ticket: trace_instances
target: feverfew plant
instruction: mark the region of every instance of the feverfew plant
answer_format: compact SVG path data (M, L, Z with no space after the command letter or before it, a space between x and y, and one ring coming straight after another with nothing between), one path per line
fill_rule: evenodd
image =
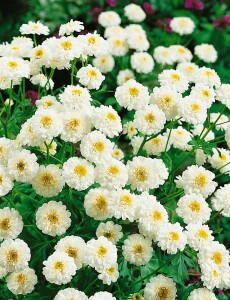
M20 51L7 51L5 45L0 46L0 95L1 103L0 122L0 276L1 280L0 299L81 299L102 300L139 299L154 300L193 299L197 300L218 299L218 289L226 291L230 288L229 254L223 242L222 230L230 213L229 189L230 155L230 129L229 125L230 85L223 82L210 64L216 61L218 54L212 45L203 44L189 50L184 42L187 36L196 30L194 21L187 17L174 17L169 25L178 37L178 45L158 45L153 49L143 23L147 15L136 3L125 6L123 17L112 11L102 12L98 19L105 37L96 32L81 34L84 24L76 19L60 26L59 37L49 37L49 28L38 21L22 25L20 31L23 36L13 41ZM35 104L28 96L28 88L36 94ZM206 64L193 62L193 53ZM128 23L126 27L121 24L124 18Z

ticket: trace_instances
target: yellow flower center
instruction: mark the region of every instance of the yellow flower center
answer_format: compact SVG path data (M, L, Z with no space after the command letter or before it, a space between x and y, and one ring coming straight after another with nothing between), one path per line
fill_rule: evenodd
M109 267L111 268L107 268L106 271L110 276L114 274L115 272L115 268L113 267Z
M78 254L77 248L69 246L66 252L68 255L69 256L74 258L75 260L77 258Z
M1 230L5 230L5 231L9 229L10 229L11 225L10 223L10 219L9 218L5 218L1 220L0 223L0 228Z
M26 167L26 163L22 160L20 161L16 164L16 169L20 172L21 172L25 171Z
M129 88L129 94L133 97L137 97L139 94L139 90L135 87L131 88Z
M180 240L179 239L179 234L177 232L173 232L173 231L169 233L171 237L171 240L176 241Z
M55 261L54 269L61 272L64 270L64 266L63 262L59 261L57 261L56 263Z
M9 61L8 64L9 67L13 69L17 68L18 65L17 62L11 61Z
M82 91L78 89L73 89L72 92L72 94L80 96L82 93Z
M205 230L201 229L200 229L197 234L198 236L199 237L206 240L208 239L208 234Z
M55 104L54 103L52 100L47 100L45 103L45 107L47 108Z
M103 236L107 238L108 240L112 240L113 236L114 238L114 233L110 231L107 231L103 233Z
M119 39L117 39L114 41L114 45L120 47L118 46L123 46L123 41Z
M36 59L39 59L43 57L44 53L45 52L41 49L37 49L39 50L36 50L34 55Z
M69 121L66 125L66 126L68 129L69 130L76 130L80 123L79 119L74 118L70 120Z
M122 205L129 206L132 204L133 200L131 196L129 195L123 195L122 197L121 195L120 201Z
M202 92L203 96L208 97L209 97L209 92L207 90L203 90Z
M219 274L217 270L213 270L213 276L217 278L218 276L219 278Z
M200 203L195 200L196 201L191 202L189 206L191 210L195 212L199 212L200 210Z
M106 58L101 58L100 62L102 63L100 64L104 64L108 61L107 60Z
M51 117L49 116L44 116L42 117L40 122L42 126L46 128L50 128L50 126L51 126L53 122Z
M92 78L96 78L97 77L97 73L96 70L92 69L91 68L88 72L89 77Z
M180 79L180 75L176 73L172 73L171 76L171 78L175 81L179 81Z
M180 25L184 27L185 26L187 26L188 22L186 19L183 19L179 20Z
M99 246L97 252L98 256L102 256L102 257L106 255L107 253L107 248L103 246Z
M105 146L103 142L97 142L93 144L94 151L95 150L98 152L103 152L105 148Z
M109 112L107 115L107 119L109 119L111 121L116 121L116 117L113 113Z
M192 66L187 66L186 69L188 72L192 72L194 69L194 67Z
M94 45L96 42L96 38L93 36L92 36L88 38L88 43L92 45Z
M1 186L3 182L3 178L0 174L0 184Z
M47 172L45 174L44 172L41 176L40 180L43 185L43 186L47 187L51 187L54 186L56 181L55 180L52 174L51 174Z
M99 195L96 199L96 205L97 209L101 210L105 210L106 209L108 205L107 202L107 198L105 196L101 195Z
M4 153L5 152L3 147L0 147L0 155L3 155Z
M15 46L14 45L11 49L11 50L16 51L20 50L19 49L19 47Z
M170 293L168 288L163 286L162 286L158 288L156 294L156 300L165 300L169 299L169 297Z
M208 183L207 176L204 174L201 173L197 175L194 180L194 186L198 188L204 188L207 184Z
M153 123L155 119L155 117L152 113L148 113L145 117L145 120L149 123Z
M14 249L10 249L7 253L6 258L8 262L12 264L12 263L16 263L18 261L19 257L18 252Z
M134 254L139 254L139 255L143 253L144 249L142 245L140 244L136 244L135 246L134 244L133 251Z
M162 216L161 212L158 211L154 211L153 214L153 218L155 221L159 221L162 220Z
M64 41L66 42L62 42L61 45L64 50L71 50L72 48L72 43L69 41Z
M221 153L220 157L221 161L226 161L227 160L227 156L225 154Z
M21 273L17 275L16 280L19 285L23 285L27 280L27 277L23 274Z
M77 165L74 170L74 171L79 177L83 177L87 175L88 172L86 167L83 165Z
M151 140L152 144L154 144L156 146L160 144L160 139L158 138L154 138Z
M206 72L205 70L205 75L209 77L213 76L213 72L209 70L207 70Z
M221 264L222 260L222 256L221 253L217 252L214 252L211 258L213 260L215 264Z
M199 104L195 103L194 102L191 106L192 111L194 112L198 112L200 108Z
M142 182L146 181L148 178L148 174L145 168L140 166L141 167L137 167L134 171L134 175L136 180Z
M186 52L186 50L185 49L180 47L179 49L178 47L178 52L182 54L185 54Z
M115 175L119 174L120 170L119 169L116 165L113 165L109 167L108 172L110 175Z
M47 216L48 221L53 225L57 225L59 222L59 217L56 211L51 211Z

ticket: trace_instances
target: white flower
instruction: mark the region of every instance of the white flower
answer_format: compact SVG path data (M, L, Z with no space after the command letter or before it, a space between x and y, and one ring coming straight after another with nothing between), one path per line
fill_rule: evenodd
M172 65L176 60L175 53L172 52L172 49L163 46L159 46L154 49L154 52L153 56L154 58L157 62L158 63L162 65L169 64L167 65Z
M101 268L96 270L99 272L98 278L102 280L103 284L108 284L109 286L112 282L116 282L117 281L119 276L118 266L116 263L108 268Z
M39 229L45 234L52 236L63 235L61 234L65 233L70 226L71 225L70 212L67 210L65 205L63 205L61 201L57 202L58 201L49 201L48 203L44 203L41 207L40 206L36 213L36 224Z
M146 51L149 49L150 45L149 40L148 42L147 37L145 33L146 32L140 33L136 32L132 33L131 31L129 35L129 31L127 29L126 33L127 35L126 39L127 38L128 45L130 49L133 49L140 52Z
M200 59L207 63L214 63L217 59L218 56L217 53L216 49L212 46L214 45L206 44L202 44L200 45L196 45L194 49L194 52L198 57Z
M79 82L83 85L87 87L89 89L96 89L98 90L101 84L104 80L105 78L97 68L93 67L90 64L85 67L80 68L80 70L78 71L76 76L79 78Z
M186 77L180 72L176 70L170 69L169 70L165 70L159 74L158 79L161 86L166 86L176 90L177 91L181 93L185 92L188 88L188 81Z
M189 62L183 62L178 64L176 70L177 70L183 74L189 82L193 82L194 81L194 77L196 73L196 72L199 68L195 63Z
M48 282L53 283L59 285L69 283L72 279L72 278L76 273L76 266L73 258L68 256L66 253L57 251L53 253L53 254L49 256L47 260L43 262L44 265L43 270L43 274Z
M83 30L84 28L83 22L79 21L74 21L71 19L68 23L64 24L61 25L59 31L59 35L61 36L66 35L70 35L75 32L79 32Z
M138 199L138 196L132 193L128 190L122 189L118 189L114 192L112 196L113 200L112 211L113 214L116 219L121 219L125 220L127 219L131 222L135 221L136 216L136 212Z
M196 164L200 166L204 165L205 161L206 163L207 157L207 156L202 149L203 148L197 148L199 149L195 150L195 158Z
M207 197L214 192L218 184L214 181L213 180L215 177L214 173L205 169L204 167L195 165L192 165L187 168L182 174L182 175L177 177L177 180L175 180L176 184L178 188L183 188L185 191L185 193L198 193L202 194L205 198Z
M71 300L69 299L76 300L88 300L88 297L84 294L86 293L77 290L73 288L65 288L67 289L60 290L56 295L53 300Z
M156 199L156 197L145 192L139 196L139 203L137 211L138 219L138 227L140 232L144 235L155 241L156 241L156 237L159 230L160 231L162 226L168 222L168 214L166 210L163 205L160 204Z
M62 121L59 115L56 111L52 109L49 109L39 108L31 119L31 126L32 130L35 134L39 136L45 140L52 140L54 136L55 137L62 133L63 127Z
M175 17L171 20L170 25L170 26L174 32L178 33L180 35L186 35L190 34L194 31L195 27L195 25L193 21L188 17Z
M144 299L147 300L174 300L176 299L176 294L177 292L176 285L171 278L166 277L160 274L158 276L154 277L151 278L150 282L146 284L146 286L144 290Z
M203 300L207 299L212 300L218 300L215 296L215 294L206 288L197 288L199 289L194 289L189 295L188 300L198 300L196 299Z
M35 286L38 280L34 270L30 268L26 268L21 271L11 273L6 279L7 287L12 293L16 295L21 295L19 294L25 295L30 293L34 290L34 286Z
M153 159L139 156L133 158L133 160L128 161L127 164L128 171L129 177L128 184L131 184L131 188L134 190L136 189L139 191L147 191L151 189L157 188L164 183L164 182L168 177L168 172L165 166L165 165L161 159Z
M104 37L107 38L111 37L112 36L121 36L125 37L126 36L125 31L125 29L123 27L119 26L110 26L105 28Z
M138 73L142 73L146 74L151 73L154 67L154 63L153 59L150 54L149 54L146 52L137 52L133 54L132 54L130 59L131 67Z
M228 146L230 147L230 125L229 125L226 130L225 135L225 139Z
M145 107L149 102L149 97L148 88L139 83L132 79L130 79L121 86L120 86L116 88L115 97L118 103L123 107L127 108L127 110L137 109L141 109Z
M32 131L33 117L29 119L23 124L22 125L21 129L17 137L17 139L19 143L19 145L24 146L41 146L46 140L47 139L43 138L38 134L36 133L36 135L33 129ZM34 130L36 131L36 129Z
M130 142L133 149L133 154L136 155L141 146L143 141L144 141L144 137L142 136L134 136L133 138L132 136L131 142ZM144 147L142 148L146 150ZM147 144L143 145L146 146L146 145Z
M107 41L108 41L110 47L110 51L113 56L123 56L128 52L129 48L129 46L124 36L113 36L109 37Z
M88 33L85 35L80 35L77 37L78 43L83 45L83 51L84 55L95 56L95 57L108 54L110 50L109 44L105 39L95 32L93 33Z
M116 159L121 160L124 158L124 152L119 148L115 145L114 144L113 154L112 152L112 157Z
M69 36L67 37L64 36L59 39L57 39L56 45L56 49L55 49L57 57L62 60L65 60L70 61L76 59L74 58L78 58L84 53L82 44L80 43L79 43L78 39L72 36Z
M97 68L104 74L112 71L115 65L115 61L112 55L102 55L104 56L99 56L93 59L93 65Z
M3 165L7 164L8 158L10 154L13 149L12 148L13 144L12 140L9 139L4 137L1 137L0 140L0 164Z
M133 122L131 121L128 122L123 125L123 134L127 134L128 137L131 138L135 135L137 134L137 130Z
M208 225L203 225L200 223L192 224L194 223L189 223L186 227L187 231L185 231L186 237L187 235L188 245L193 248L195 249L193 250L199 251L203 248L204 249L210 245L210 242L212 242L214 238L212 235L212 231L209 229Z
M13 185L12 177L8 172L8 170L5 166L1 165L0 166L0 196L3 196L9 193L12 189L14 184Z
M43 35L48 35L49 33L49 28L41 23L40 21L35 22L29 21L28 24L23 24L19 29L22 35L32 34Z
M211 165L213 168L218 170L222 173L230 172L230 151L223 148L213 148L213 155L208 157L208 160Z
M189 194L187 194L179 199L177 203L177 205L176 212L178 216L182 217L184 221L186 224L191 223L204 223L209 220L211 212L211 210L208 205L208 204L205 200L202 195L193 193Z
M64 92L60 94L59 95L60 100L64 106L64 107L77 109L78 110L83 110L87 111L90 110L91 106L90 101L92 100L91 97L91 96L87 88L84 88L79 85L74 86L72 85L67 85L69 86L65 87Z
M208 247L203 248L202 247L198 253L199 264L204 271L207 266L207 265L211 265L213 264L217 267L219 268L224 267L228 267L229 265L229 261L230 257L229 252L224 245L216 241L212 241Z
M172 144L174 148L179 149L184 151L191 150L192 148L192 146L188 144L191 140L192 138L192 134L181 126L178 126L178 127L171 130L171 135L169 128L166 132L166 137L170 139L169 140L170 144ZM170 138L169 136L170 133Z
M135 126L141 133L149 135L159 133L164 127L165 122L166 124L166 118L164 113L157 105L153 104L149 104L144 108L140 109L135 112L134 120L134 124Z
M107 27L114 26L118 26L121 22L120 16L115 12L113 11L107 11L100 13L100 14L98 18L98 23L102 26L106 28Z
M119 86L124 84L126 82L131 79L135 79L134 73L130 70L128 69L124 69L126 70L121 70L118 72L117 79L117 83Z
M82 155L87 159L92 162L93 162L97 163L110 158L111 157L112 157L113 146L112 142L108 139L106 137L104 134L98 131L92 131L83 138L81 142L80 149Z
M228 116L223 114L222 113L221 117L219 113L211 113L210 115L210 119L211 123L212 123L216 122L215 126L216 130L227 130L227 128L229 125L229 123L230 121ZM216 123L217 118L218 120Z
M31 77L30 80L32 84L37 85L41 85L39 86L44 87L48 90L50 89L52 90L54 86L54 83L52 79L48 79L44 74L38 74L36 75Z
M79 191L85 190L89 187L94 183L94 169L93 165L86 160L81 158L74 157L70 157L63 165L63 170L62 174L65 181L68 186L75 189Z
M217 211L218 211L222 210L221 214L226 217L230 217L230 203L229 199L230 189L230 184L228 183L221 187L215 192L214 196L211 201L213 209Z
M55 248L56 251L65 252L66 254L74 259L74 262L77 268L78 269L82 268L82 266L85 261L86 244L82 238L77 236L67 236L58 241L58 242Z
M0 267L0 279L2 279L6 276L8 272L7 269L1 266Z
M115 223L111 221L107 221L106 223L101 222L98 227L96 231L96 235L98 239L100 236L104 236L105 237L114 244L116 244L123 236L122 228L121 225L115 224Z
M117 259L117 250L116 246L111 243L108 239L103 236L100 236L97 240L93 239L87 242L86 255L86 263L92 267L98 269L99 269L103 267L108 268L115 264Z
M11 239L15 239L21 232L23 228L23 223L21 215L13 208L5 207L1 209L0 210L0 240L11 238Z
M171 50L173 54L174 53L176 61L179 62L187 62L191 61L193 56L192 55L191 51L183 46L181 45L173 45L169 47L169 50Z
M21 58L13 57L10 56L0 57L0 65L1 69L0 74L0 83L3 85L3 89L7 88L11 88L11 82L8 87L4 87L4 81L5 81L6 86L8 81L12 81L12 85L19 84L20 84L22 78L28 78L30 74L30 67L28 61L26 61Z
M165 151L165 148L167 152L168 151L171 145L170 139L168 142L167 150L166 147L167 142L168 138L167 137L162 135L158 135L157 137L153 138L146 142L143 148L148 154L149 155L156 155L160 154L160 153ZM139 145L138 150L140 146L141 145Z
M36 100L35 104L38 109L40 108L49 109L51 108L56 111L59 112L63 109L62 108L61 104L57 101L55 96L47 95L48 96L44 96L37 100Z
M203 84L211 87L216 86L214 87L218 87L222 84L221 83L220 79L218 75L215 71L215 70L205 67L201 67L195 72L194 77L194 82L197 83L203 83Z
M211 107L212 104L215 100L215 93L212 87L207 86L201 83L197 83L192 89L190 95L197 98L201 100L206 104L207 108Z
M64 179L63 181L62 173L58 166L53 164L49 164L51 165L44 166L40 166L36 175L31 181L31 183L37 194L38 194L44 197L51 197L59 194L62 190L65 184Z
M29 182L33 179L36 174L38 170L39 166L37 162L37 158L35 154L32 153L28 150L24 149L21 151L15 151L11 152L8 161L8 167L9 173L13 176L16 181L23 182Z
M192 95L183 98L183 101L181 101L178 107L178 112L180 116L182 116L185 121L194 125L201 124L205 122L207 115L207 107L205 103L196 96Z
M0 265L5 268L10 272L15 271L19 271L27 267L28 267L28 263L31 257L30 250L28 246L23 240L19 239L11 240L13 239L6 239L1 243L0 250Z
M157 233L157 237L156 238L158 242L158 246L164 251L166 250L168 254L173 254L177 253L178 250L183 251L187 242L187 239L185 234L183 231L183 229L179 223L172 224L170 223L165 223Z
M89 300L116 300L115 296L114 298L113 295L111 293L107 292L96 292L94 295L89 298Z
M122 130L121 118L118 114L115 109L110 106L106 106L102 105L101 106L94 109L92 115L92 123L97 130L99 130L106 135L111 138L118 135Z
M150 102L151 104L155 104L165 113L166 117L167 120L171 120L177 116L178 103L182 101L182 97L181 94L175 91L171 88L166 86L161 86L163 87L155 87L152 94L150 94Z
M146 238L145 238L139 234L132 234L125 240L123 245L122 248L122 253L124 257L128 262L137 266L145 265L151 258L153 249L151 245L152 243L150 239Z
M98 188L94 188L96 189L92 189L85 195L84 205L86 212L87 215L95 219L96 220L104 220L108 218L112 217L113 213L112 212L112 207L113 205L111 197L111 191L106 189Z
M125 165L121 162L115 159L111 158L112 159L102 161L101 163L98 163L95 169L95 181L101 185L101 186L109 189L120 188L121 188L125 186L128 179L128 173Z
M146 15L142 8L138 5L132 3L132 4L127 5L124 7L125 15L130 21L135 22L142 22L146 17Z
M63 130L61 135L61 139L65 141L70 141L68 142L76 143L80 141L85 135L91 131L91 119L86 110L80 110L66 109L61 115L63 126Z
M224 282L227 278L228 281L226 274L230 274L227 272L226 273L226 268L223 269L219 268L214 264L211 265L208 265L204 268L206 269L202 269L202 273L201 280L203 281L203 285L209 289L210 290L214 289L215 287L220 288L224 287L222 282L224 278ZM224 277L223 275L224 273Z
M222 84L221 86L216 89L216 99L222 103L227 106L228 109L230 109L230 84Z

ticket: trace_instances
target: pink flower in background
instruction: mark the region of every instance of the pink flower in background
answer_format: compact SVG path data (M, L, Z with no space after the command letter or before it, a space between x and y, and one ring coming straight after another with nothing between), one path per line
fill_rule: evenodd
M170 26L171 18L167 18L163 20L158 19L160 20L157 20L156 25L162 29L162 31L172 32L172 30Z
M93 8L90 12L91 16L92 15L94 23L95 22L99 21L98 20L98 18L99 14L103 11L103 9L99 7L97 7Z
M148 2L144 2L143 7L143 8L146 13L146 14L151 15L152 15L156 12L155 11L152 5Z
M38 93L36 91L32 90L27 90L26 94L25 95L27 99L28 97L31 101L31 105L34 106L36 101L38 98Z
M200 0L185 0L185 8L190 9L203 10L204 8L204 3Z
M107 0L105 1L109 6L114 7L116 6L116 0Z
M230 25L230 15L225 15L223 16L219 19L215 19L213 22L213 23L218 30L223 30L229 27Z

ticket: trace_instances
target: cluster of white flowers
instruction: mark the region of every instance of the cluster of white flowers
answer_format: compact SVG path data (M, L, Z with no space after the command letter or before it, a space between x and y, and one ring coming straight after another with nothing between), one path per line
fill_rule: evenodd
M188 295L188 300L207 299L217 299L211 289L230 287L229 255L226 247L215 240L215 234L208 223L214 210L226 217L230 216L230 182L218 187L218 177L230 173L230 150L223 147L230 146L230 133L229 116L211 109L216 105L225 110L230 108L230 84L223 84L214 69L199 66L192 62L193 53L183 45L159 46L154 49L153 55L147 52L150 46L146 33L140 24L130 24L124 28L120 26L121 17L112 10L100 13L98 23L105 28L104 38L96 32L73 36L85 28L82 22L73 20L61 26L59 32L60 38L50 37L37 46L29 37L14 38L12 42L0 45L0 90L7 90L27 79L42 92L27 120L22 124L17 134L11 134L0 138L0 196L7 199L14 208L0 207L0 278L6 277L7 288L16 295L32 293L37 282L35 271L28 266L31 258L30 248L19 236L23 230L24 220L16 208L21 208L9 197L19 194L18 185L27 188L32 192L27 197L36 201L34 224L37 233L44 234L48 241L55 242L53 249L43 262L42 274L50 284L61 285L69 284L80 269L85 268L97 273L97 277L103 284L110 285L118 280L121 262L125 261L134 266L144 266L151 262L155 248L170 255L179 254L189 248L196 253L204 288L195 289ZM174 300L177 296L176 282L160 274L151 278L144 288L144 298L131 298L151 300L155 299ZM84 292L71 287L59 290L54 299L59 300L79 299L86 300L116 300L112 293L99 291L90 297ZM112 98L114 106L100 95L107 90L99 90L106 78L114 69L118 59L128 53L131 69L120 69L112 79L116 85ZM195 28L194 22L188 17L174 17L170 24L174 32L183 35L192 33ZM217 53L212 45L203 44L195 47L194 52L199 59L208 63L216 62ZM22 35L49 35L49 28L38 21L22 25L20 31ZM71 69L71 83L56 91L52 76L56 70ZM142 22L146 16L141 7L135 4L128 4L123 11L128 20L137 23ZM139 82L142 75L150 77L156 64L172 66L158 73L158 86L150 90L146 84ZM88 219L96 224L93 237L85 231L86 235L74 235L79 221L78 214L85 226ZM131 143L125 146L117 142L120 138ZM190 156L191 160L185 167L182 162ZM212 146L220 137L221 146ZM174 162L170 157L171 152L176 153ZM207 150L204 146L210 143L212 147ZM103 98L99 104L98 97Z

